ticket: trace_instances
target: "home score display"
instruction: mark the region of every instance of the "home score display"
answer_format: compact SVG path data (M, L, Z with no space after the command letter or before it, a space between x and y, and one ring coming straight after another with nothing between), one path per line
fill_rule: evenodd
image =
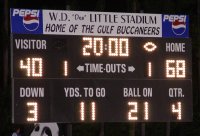
M26 34L12 33L11 40L11 61L13 113L13 123L20 123L49 122L66 122L70 123L83 122L167 122L172 121L185 122L192 121L192 80L191 42L189 38L178 38L146 37L115 36L101 35L58 35L52 34L48 35L40 34Z

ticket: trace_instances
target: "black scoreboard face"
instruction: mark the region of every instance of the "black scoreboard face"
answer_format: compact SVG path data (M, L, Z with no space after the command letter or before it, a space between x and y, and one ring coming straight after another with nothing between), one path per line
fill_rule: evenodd
M38 35L33 35L13 34L11 38L11 60L12 80L13 102L13 122L18 123L47 122L68 122L72 123L79 122L145 122L192 121L192 84L191 80L192 76L191 47L191 43L190 39L172 38L122 37L92 36L78 36Z

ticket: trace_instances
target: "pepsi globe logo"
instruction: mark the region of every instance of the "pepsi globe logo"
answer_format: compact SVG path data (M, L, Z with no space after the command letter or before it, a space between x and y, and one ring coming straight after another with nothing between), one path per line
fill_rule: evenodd
M39 18L37 17L33 17L29 14L23 17L23 24L25 28L29 31L34 31L38 29L39 25Z
M173 21L172 24L172 29L173 33L177 35L181 35L184 34L185 30L186 32L186 23L183 21L181 21L177 19L178 20Z

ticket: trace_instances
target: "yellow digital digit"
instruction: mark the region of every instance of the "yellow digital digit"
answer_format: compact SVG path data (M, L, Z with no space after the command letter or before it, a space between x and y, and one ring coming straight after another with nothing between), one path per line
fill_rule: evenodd
M152 75L152 63L150 62L148 62L148 77L151 77Z
M120 38L119 41L119 56L129 56L129 43L128 38Z
M91 102L91 120L94 121L96 120L96 106L95 102Z
M31 77L31 62L30 64L31 59L30 58L26 58L26 64L24 64L24 60L20 60L20 68L22 69L26 69L27 71L26 75L29 77L30 75Z
M88 42L88 44L83 45L83 56L90 56L91 55L90 51L92 48L92 38L90 37L83 37L83 41L86 42Z
M128 120L138 120L137 114L138 110L138 103L136 102L128 102L128 107L129 105L130 109L128 113Z
M148 120L149 118L149 103L148 102L144 102L144 120Z
M109 53L109 56L118 56L118 39L116 38L109 38L109 45L108 43L109 49L108 47L109 51L108 49Z
M42 63L42 58L32 58L32 76L35 77L42 77L43 70Z
M37 102L27 102L28 110L28 114L27 121L29 122L33 122L38 121L38 106Z
M95 55L97 56L101 56L103 53L103 39L101 38L94 38L94 42L93 46L94 44L94 49L93 50Z
M185 64L185 60L177 60L176 63L176 74L177 78L185 78L185 67L186 69Z
M64 61L64 76L68 76L68 62L66 61Z
M172 113L176 113L177 115L177 120L181 120L182 118L182 109L181 102L177 102L176 104L172 104L171 111L172 109Z

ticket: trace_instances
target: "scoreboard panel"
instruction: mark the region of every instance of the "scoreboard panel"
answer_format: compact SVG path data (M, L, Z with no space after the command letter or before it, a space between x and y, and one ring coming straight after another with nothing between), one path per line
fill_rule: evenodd
M191 85L192 87L191 76L192 71L191 62L191 44L190 39L129 37L87 36L68 36L46 35L34 35L12 34L12 69L14 101L14 114L15 122L25 123L28 122L114 122L126 122L137 121L141 122L150 121L154 122L177 121L191 121L192 117L192 96Z
M96 12L78 11L31 9L10 9L10 16L11 34L10 41L12 96L12 123L60 122L64 123L93 122L180 122L188 122L192 121L192 54L191 52L192 48L191 41L189 37L189 17L185 15L153 14L141 13L126 13Z

